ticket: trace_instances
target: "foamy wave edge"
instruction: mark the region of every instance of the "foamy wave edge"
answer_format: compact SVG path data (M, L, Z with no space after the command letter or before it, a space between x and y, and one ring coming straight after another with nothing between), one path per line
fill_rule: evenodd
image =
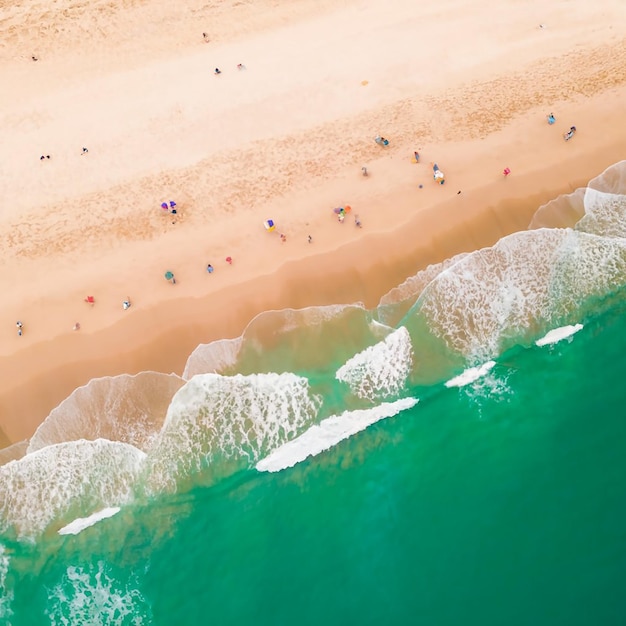
M266 472L276 472L293 466L306 459L317 455L331 448L341 441L365 429L376 422L395 415L414 406L420 401L416 398L407 398L389 403L385 403L370 409L347 411L339 415L333 415L321 421L319 425L314 425L297 438L281 446L256 464L256 470Z

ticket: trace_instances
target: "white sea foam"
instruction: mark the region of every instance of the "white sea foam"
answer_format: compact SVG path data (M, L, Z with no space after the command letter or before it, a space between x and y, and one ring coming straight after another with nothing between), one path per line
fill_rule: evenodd
M7 580L10 562L10 558L4 546L0 543L0 619L0 623L10 626L10 619L13 615L12 606L13 596L14 598L13 590L8 588L8 584Z
M100 438L127 443L146 452L162 426L167 408L174 394L185 382L174 374L167 375L155 372L142 372L136 375L124 375L92 379L87 385L78 388L53 410L31 438L28 449L29 453L53 444L84 439L94 440Z
M449 380L444 385L449 388L454 387L463 387L474 382L475 381L484 376L496 365L495 361L489 361L479 366L470 368L468 368L459 375Z
M109 566L100 561L96 564L84 567L68 566L61 581L48 591L48 604L47 613L51 626L69 626L78 625L101 626L143 626L152 623L151 609L138 587L136 577L130 577L125 583L114 577Z
M382 341L355 355L339 368L336 374L337 380L347 383L354 394L361 398L372 400L386 399L397 395L404 386L412 368L413 362L413 351L409 334L405 328L401 327L390 334Z
M68 524L59 530L57 534L64 535L74 535L78 534L83 530L94 525L101 520L109 518L117 514L121 510L120 507L108 507L83 518L78 518Z
M12 531L20 538L34 538L56 520L64 522L75 518L77 513L84 510L99 510L106 507L123 505L131 500L134 484L141 470L146 454L131 445L99 439L95 441L76 441L46 447L0 467L0 532Z
M253 466L260 458L302 432L315 421L322 399L310 395L308 380L289 373L225 377L215 374L196 375L176 394L169 409L163 430L157 443L148 458L149 467L148 488L152 490L175 490L179 480L205 470L204 480L211 483L239 469Z
M257 463L256 468L259 471L276 472L289 467L331 448L341 441L365 429L369 426L383 419L394 416L400 412L416 405L419 399L407 398L390 403L385 403L371 409L347 411L339 415L334 415L321 421L319 425L314 425L298 437L284 444Z
M201 344L195 348L187 360L183 373L182 378L186 380L191 379L194 375L208 373L221 373L230 367L233 367L236 363L242 343L242 336L234 339L223 339L214 341L208 344Z
M571 336L579 331L583 328L583 324L575 324L566 326L551 330L542 338L535 342L537 346L543 346L556 343L566 338Z
M500 240L495 246L472 253L441 274L426 288L406 322L408 328L424 316L432 333L444 340L448 347L475 362L488 360L516 343L527 341L542 329L579 317L586 312L585 306L596 298L621 288L626 283L626 240L601 237L566 229L543 229L516 233Z

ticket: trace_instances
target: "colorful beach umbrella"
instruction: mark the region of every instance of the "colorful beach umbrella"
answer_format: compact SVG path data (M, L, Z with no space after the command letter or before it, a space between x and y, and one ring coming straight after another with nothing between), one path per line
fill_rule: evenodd
M166 271L164 275L165 279L169 281L170 280L171 280L174 278L174 274L170 271Z
M173 208L177 206L175 202L174 201L170 201L169 204L170 208Z
M269 219L264 222L264 225L266 229L269 232L273 231L275 229L275 225L273 220Z
M164 203L161 203L161 208L165 210L169 209L168 208L168 204L166 202L162 202Z

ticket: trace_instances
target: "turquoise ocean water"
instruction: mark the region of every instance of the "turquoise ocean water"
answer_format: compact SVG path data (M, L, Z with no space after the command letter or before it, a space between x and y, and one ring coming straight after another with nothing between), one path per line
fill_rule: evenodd
M461 256L418 272L384 297L374 311L355 305L266 313L253 320L241 338L197 346L182 377L152 373L93 380L56 408L30 441L28 455L0 467L0 623L14 626L48 624L245 624L626 625L626 200L626 161L609 168L586 188L538 208L531 230L506 237L492 248ZM563 219L578 223L574 228L537 228Z

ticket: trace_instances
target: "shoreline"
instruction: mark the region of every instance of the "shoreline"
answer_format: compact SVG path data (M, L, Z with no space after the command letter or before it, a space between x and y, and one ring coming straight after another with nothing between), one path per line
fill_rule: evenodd
M495 244L502 237L525 229L540 206L564 193L580 187L618 160L622 142L598 150L597 163L605 159L603 166L590 172L587 158L570 158L542 179L557 181L557 172L568 171L568 182L561 181L530 195L526 183L537 179L537 171L518 176L515 186L507 184L506 195L498 182L466 194L464 199L452 197L416 214L408 223L388 232L363 232L363 237L329 251L287 261L271 273L252 277L197 298L173 298L140 310L133 310L115 323L90 333L66 333L46 341L40 341L10 355L0 357L0 369L3 373L0 385L1 428L6 446L17 443L31 436L50 411L77 388L94 378L151 371L181 374L188 357L197 345L219 339L239 337L253 318L264 311L361 302L369 309L374 308L385 293L419 270L463 252L469 252ZM474 197L488 198L486 204L478 209L470 207ZM236 301L236 311L227 308ZM459 218L459 209L467 214ZM439 219L442 212L447 219Z
M97 28L111 27L106 46L84 49L83 39L71 35L93 27L89 10L68 0L68 7L42 16L41 59L29 61L29 26L38 13L16 8L12 20L25 26L8 31L17 52L0 72L15 87L3 101L0 185L11 202L0 211L4 271L0 277L0 448L30 436L56 404L93 377L150 370L180 373L190 352L200 343L240 335L253 317L262 311L361 301L371 309L386 292L427 265L495 243L500 237L527 228L538 206L583 185L626 155L623 103L626 99L626 39L610 29L626 12L620 0L611 0L601 15L582 0L561 8L544 5L518 7L452 0L446 6L422 7L404 0L363 4L350 0L340 6L305 0L262 17L263 6L218 4L220 36L207 46L189 33L210 12L201 2L172 30L170 20L178 8L155 1L103 11ZM430 162L437 162L447 175L444 187L434 184ZM338 224L332 208L349 205L354 207L345 224ZM180 211L175 219L157 207L173 198ZM580 130L570 143L560 135L574 123ZM417 39L428 54L406 54ZM270 236L262 222L271 217L279 228ZM374 144L376 134L390 138L388 150ZM162 276L168 269L176 274L177 286L166 283ZM16 336L15 320L24 322L24 336ZM557 125L547 126L546 113L556 113ZM420 164L410 163L414 149L421 153ZM225 69L218 78L211 73L216 64ZM93 308L83 302L88 294L96 298ZM126 312L120 304L128 297L133 306ZM356 213L364 228L353 227ZM53 159L39 161L49 149ZM485 23L498 25L486 34Z

